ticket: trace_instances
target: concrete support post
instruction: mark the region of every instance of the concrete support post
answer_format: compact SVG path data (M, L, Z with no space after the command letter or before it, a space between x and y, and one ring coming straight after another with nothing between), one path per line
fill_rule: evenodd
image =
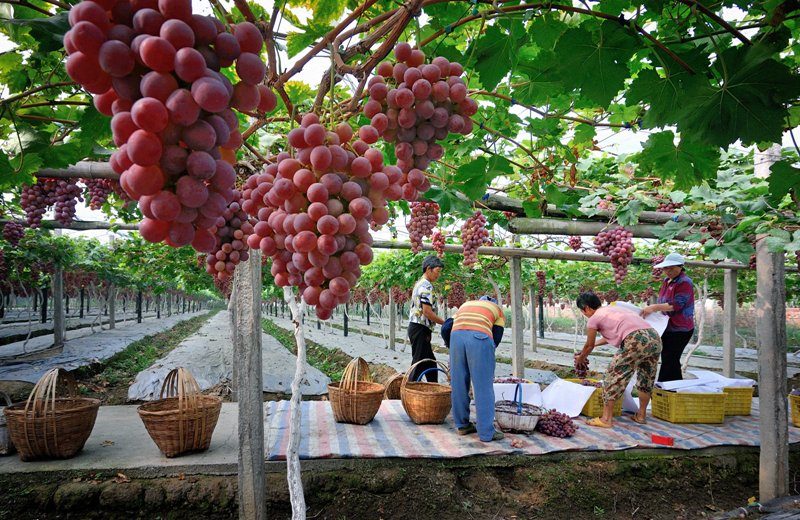
M347 337L349 332L349 324L347 308L347 304L346 303L344 307L343 318L343 333L344 337Z
M80 293L80 303L79 318L84 318L84 314L85 292L85 288L81 286Z
M785 299L786 295L784 254L773 253L769 251L765 234L757 238L757 250L756 337L758 352L759 375L760 435L759 501L764 502L788 494L789 488L787 393L787 348Z
M239 519L244 520L261 520L266 519L263 396L262 368L261 293L261 256L259 250L252 250L247 261L239 263L234 273L233 292L230 302L230 320L234 357L234 375L235 397L239 404L238 427L239 436L238 473L238 489Z
M41 313L41 323L46 323L47 319L47 315L48 297L49 291L47 287L42 288L42 296L41 309L40 307Z
M538 316L539 328L539 338L544 338L545 323L544 320L544 301L543 297L540 293L538 296L538 302L539 312Z
M725 269L724 274L723 317L723 376L733 378L735 375L736 317L737 299L737 271L729 269Z
M524 354L524 318L522 300L521 258L517 257L512 257L510 264L511 309L512 313L512 369L514 377L524 378L525 367L524 363L525 359Z
M388 314L389 322L388 329L389 327L389 348L392 350L396 350L396 323L397 315L396 304L391 290L389 293L389 310Z
M108 289L108 297L107 295L108 302L107 307L108 311L109 323L109 329L115 329L115 325L116 321L115 316L116 290L116 288L112 283Z
M63 268L59 266L55 266L52 277L53 297L53 323L54 345L59 346L63 345L65 337L65 318L63 286Z
M141 323L142 321L142 307L143 299L142 291L138 290L136 299L136 303L135 308L136 306L137 323Z
M538 345L536 330L536 315L535 308L536 304L535 293L535 289L532 284L529 288L529 322L531 338L530 342L531 350L536 353Z

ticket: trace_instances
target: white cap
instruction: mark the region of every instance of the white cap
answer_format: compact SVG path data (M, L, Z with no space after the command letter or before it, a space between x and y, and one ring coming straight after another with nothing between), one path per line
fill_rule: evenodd
M653 268L662 268L674 266L684 265L685 261L684 257L678 253L669 253L663 261L657 264L653 265Z

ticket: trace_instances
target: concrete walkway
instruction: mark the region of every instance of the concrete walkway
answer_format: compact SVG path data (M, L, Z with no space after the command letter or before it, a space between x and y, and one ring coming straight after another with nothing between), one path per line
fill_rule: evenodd
M104 330L67 339L61 352L44 359L0 366L0 380L12 380L36 383L46 371L54 367L60 367L70 370L102 361L125 349L128 345L145 337L165 331L185 320L208 313L208 309L195 313L179 314L157 320L149 320L139 324L134 321L122 323L114 330ZM51 344L53 336L49 336ZM87 329L81 332L91 331ZM48 336L35 339L42 339Z
M233 357L230 329L230 319L228 311L223 310L210 319L198 332L187 338L177 347L150 367L140 372L129 389L128 396L129 400L148 400L157 399L164 379L169 371L175 367L182 366L190 371L203 391L222 382L231 382L233 377L232 361ZM262 334L262 367L263 391L272 393L291 394L291 384L295 369L296 357L275 339L267 334ZM309 366L306 371L306 379L302 388L303 395L322 395L327 393L327 386L331 379L317 369Z
M39 317L34 317L30 324L26 321L0 324L0 344L7 344L19 340L21 336L27 336L30 330L31 337L36 337L44 333L52 333L53 327L52 317L48 317L47 323L40 323ZM65 326L68 335L73 331L93 326L97 328L110 322L107 315L92 314L81 318L77 315L66 317ZM124 321L136 320L136 314L133 310L126 313L117 312L115 318L117 324ZM149 312L142 312L143 319L155 318L157 314L154 310ZM167 317L167 313L162 311L162 317ZM0 356L5 348L0 346Z

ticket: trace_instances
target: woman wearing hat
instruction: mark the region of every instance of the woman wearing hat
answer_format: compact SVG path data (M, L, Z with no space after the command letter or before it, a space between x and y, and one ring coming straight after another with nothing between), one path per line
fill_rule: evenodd
M640 313L644 317L654 312L664 312L669 318L668 324L661 337L663 346L661 354L662 365L657 380L661 382L681 380L682 376L680 360L683 352L694 332L694 290L692 280L687 276L684 268L685 260L683 256L677 253L670 253L664 260L652 267L662 269L666 276L660 289L657 303L646 307Z
M460 306L453 319L451 333L447 336L445 327L443 327L443 337L450 347L450 367L452 398L452 414L459 435L466 435L477 432L480 441L487 442L503 439L504 433L494 430L495 404L494 388L495 358L495 349L502 339L505 322L504 313L493 297L483 296L478 300L467 301ZM470 422L470 406L469 390L472 383L476 410L476 424Z
M432 332L436 324L444 324L444 319L437 315L437 304L432 284L437 281L444 266L443 262L436 256L428 256L423 260L422 267L423 275L414 286L410 303L408 334L412 349L412 364L425 359L435 359L431 343ZM435 362L431 361L418 365L414 373L409 376L412 381L416 380L417 375L429 368L436 368ZM433 370L425 374L428 382L438 382L437 372Z

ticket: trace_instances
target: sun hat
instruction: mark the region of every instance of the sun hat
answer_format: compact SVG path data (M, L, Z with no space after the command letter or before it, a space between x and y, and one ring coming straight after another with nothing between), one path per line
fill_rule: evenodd
M685 261L684 257L678 253L670 253L665 257L663 261L657 264L653 265L653 268L662 268L674 266L684 265Z
M479 298L480 301L489 301L495 304L497 304L497 299L488 295L484 295Z

